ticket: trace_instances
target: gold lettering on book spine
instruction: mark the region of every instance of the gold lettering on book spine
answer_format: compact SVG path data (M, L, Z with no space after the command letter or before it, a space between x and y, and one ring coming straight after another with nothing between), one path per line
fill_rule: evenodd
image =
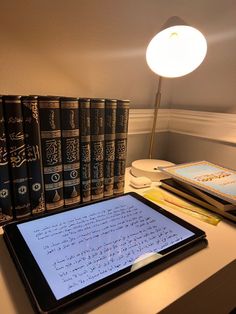
M18 117L11 117L8 119L8 123L12 123L13 124L18 123L16 124L21 123L23 122L23 119Z
M26 107L31 110L33 119L37 122L38 125L39 123L39 115L37 101L24 101L23 103L25 107ZM32 121L31 117L27 117L26 120L26 121L30 123Z
M54 110L50 110L49 113L49 123L52 130L55 130L56 129L55 118L55 111Z
M0 146L0 165L6 165L8 164L8 160L7 156L8 158L7 154L7 150L5 146Z
M24 140L24 136L23 132L19 131L21 132L16 132L18 133L15 132L9 133L9 138L13 141Z
M74 129L76 127L75 120L75 115L74 110L70 110L69 114L70 120L70 122L69 123L71 128Z
M60 142L59 142L54 139L50 140L49 139L46 143L46 155L47 165L54 165L57 163L61 162L61 147Z
M34 145L28 145L27 148L27 161L29 162L33 161L40 160L40 150L38 145L32 146Z
M77 149L79 146L79 139L75 138L68 138L66 142L66 161L71 163L79 159L79 150Z
M23 145L19 147L14 146L10 148L10 158L11 166L14 168L19 168L25 161L26 163L26 158L25 145Z
M45 204L44 197L44 193L41 193L41 196L40 196L38 205L34 208L33 207L32 213L34 214L42 212L45 210Z

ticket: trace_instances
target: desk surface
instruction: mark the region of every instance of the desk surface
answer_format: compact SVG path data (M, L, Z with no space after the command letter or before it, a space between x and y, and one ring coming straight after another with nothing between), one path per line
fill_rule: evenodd
M221 221L216 227L196 219L186 214L177 211L166 209L183 219L195 225L206 232L208 241L208 246L157 273L152 270L151 274L141 278L135 283L131 281L130 285L123 285L105 293L105 294L72 311L74 313L80 313L89 312L95 314L114 313L120 313L122 308L122 314L153 314L159 312L204 281L231 262L236 259L236 228L235 224L225 221ZM2 313L11 314L20 313L27 314L34 313L29 301L26 293L5 245L2 236L0 238L0 308ZM126 179L126 192L130 191L134 191L129 184L130 174L127 168ZM135 191L141 194L148 189L135 190ZM153 188L156 184L152 183Z

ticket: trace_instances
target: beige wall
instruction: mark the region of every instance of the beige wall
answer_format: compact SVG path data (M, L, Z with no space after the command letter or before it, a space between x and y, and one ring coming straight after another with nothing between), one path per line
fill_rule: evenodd
M171 161L177 164L180 163L204 160L232 169L236 170L236 144L232 144L199 138L187 135L166 132L164 133L157 133L155 143L156 149L153 158L157 158ZM148 149L147 145L149 138L148 134L129 135L128 140L127 166L131 165L132 161L139 159L143 159L148 158Z
M191 136L166 132L164 133L157 133L155 140L155 146L153 150L153 158L157 158L167 160L177 164L180 163L204 160L232 169L236 169L236 144L219 142ZM132 161L139 159L143 159L148 158L148 148L149 136L146 134L136 135L130 135L128 139L127 166L131 165Z
M147 159L148 157L149 147L150 135L148 134L133 134L128 136L128 141L127 162L127 166L131 165L132 161L139 159ZM166 132L162 132L164 133L158 133L155 138L154 142L153 151L153 158L166 159L170 158L170 162L172 157L173 156L168 156L169 138L170 133Z
M0 0L0 94L47 94L54 95L123 98L130 98L132 108L152 107L157 83L157 76L148 69L145 59L145 49L150 40L170 16L177 15L181 17L188 23L198 28L206 35L208 42L208 54L203 64L194 72L183 78L164 80L162 92L162 107L167 107L225 112L236 112L236 64L235 60L236 44L236 0L228 0L116 0ZM207 154L214 161L224 161L228 165L234 167L235 146L225 148L220 144L212 143L185 136L162 134L158 148L158 158L166 158L178 162L202 158ZM133 160L147 157L147 136L142 135L129 136L128 165Z
M163 84L162 107L168 106L202 110L235 112L235 94L234 90L236 79L235 57L236 45L236 0L230 0L124 0L0 0L0 94L52 94L76 96L130 98L133 107L149 107L153 105L157 76L148 69L145 59L145 50L148 43L153 36L170 16L179 15L188 23L200 29L207 37L209 44L208 54L204 63L194 72L185 77L172 80L165 80Z
M171 133L169 136L167 152L166 158L169 159L175 163L179 163L188 162L194 161L205 160L236 170L236 144L230 143L232 144L208 140L190 136L178 134Z

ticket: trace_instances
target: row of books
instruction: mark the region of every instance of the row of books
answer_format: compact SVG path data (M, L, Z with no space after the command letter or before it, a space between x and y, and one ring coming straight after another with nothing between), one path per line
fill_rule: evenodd
M14 219L18 219L52 210L59 210L84 203L123 193L126 161L129 106L129 100L48 96L34 96L2 95L0 99L0 171L1 175L0 186L0 223L2 224Z
M173 166L161 169L163 171L171 177L169 178L161 180L161 188L180 196L191 202L195 203L228 219L236 223L236 171L205 161L200 161L196 162L192 162Z

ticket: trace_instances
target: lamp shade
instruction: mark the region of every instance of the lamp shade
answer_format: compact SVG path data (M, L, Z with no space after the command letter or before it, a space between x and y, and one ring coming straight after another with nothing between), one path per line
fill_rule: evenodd
M159 76L173 78L183 76L193 71L201 64L205 57L207 52L207 41L201 32L195 28L185 25L177 25L168 27L158 33L150 42L146 51L146 58L148 65L152 71L159 75Z

